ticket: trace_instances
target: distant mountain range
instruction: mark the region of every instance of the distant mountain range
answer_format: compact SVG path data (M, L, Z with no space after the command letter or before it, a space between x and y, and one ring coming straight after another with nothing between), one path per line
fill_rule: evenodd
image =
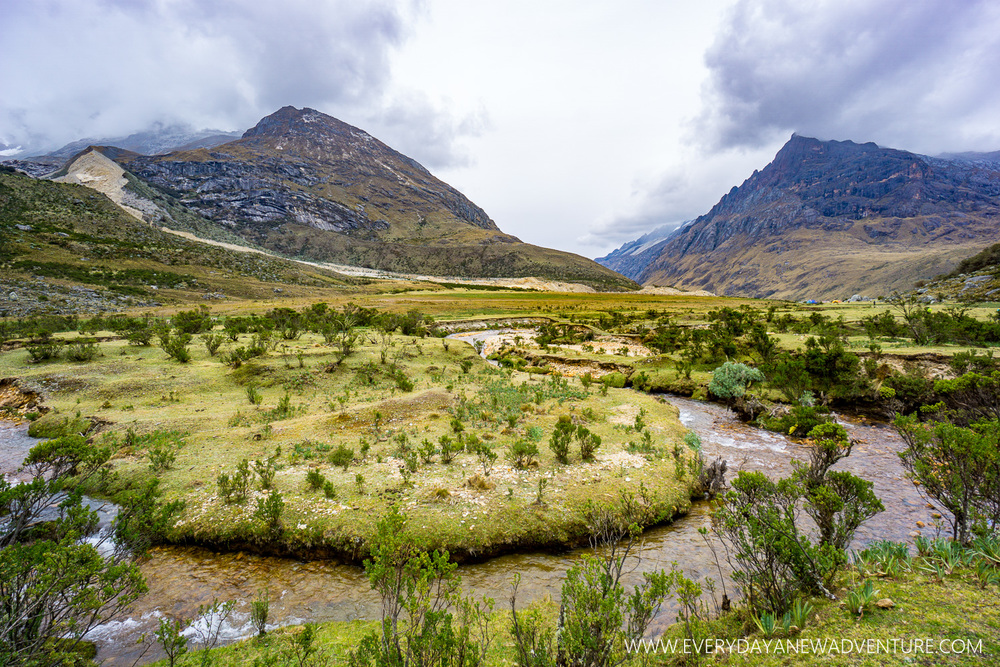
M106 194L150 222L214 239L247 244L287 256L403 273L447 277L537 277L555 281L583 283L597 289L636 289L636 283L582 256L527 244L501 231L485 211L409 157L399 153L362 130L318 111L287 106L268 116L238 138L209 132L189 133L164 128L125 137L109 146L90 146L78 141L45 158L59 179L90 185L112 184ZM12 164L37 175L38 160ZM123 175L94 157L95 152L119 164Z
M877 296L910 289L915 281L951 271L957 263L1000 239L1000 152L949 154L933 157L848 141L825 141L793 135L770 164L727 193L708 213L667 234L660 228L596 261L644 284L706 289L720 294L797 299L814 298L846 298L856 293Z

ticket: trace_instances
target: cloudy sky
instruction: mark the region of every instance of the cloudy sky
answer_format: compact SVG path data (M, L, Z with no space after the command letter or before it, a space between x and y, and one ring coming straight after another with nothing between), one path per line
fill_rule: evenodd
M310 106L360 127L417 160L486 209L502 229L530 242L597 257L659 225L676 224L706 212L725 192L769 161L792 132L828 139L848 139L922 152L1000 149L1000 3L990 0L643 0L366 1L360 0L0 0L0 39L5 55L0 70L0 145L54 148L75 139L126 135L157 123L187 123L197 128L243 130L283 105Z

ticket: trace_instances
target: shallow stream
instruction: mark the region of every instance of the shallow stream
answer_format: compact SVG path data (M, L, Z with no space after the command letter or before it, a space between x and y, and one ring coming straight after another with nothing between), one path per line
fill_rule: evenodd
M109 665L129 665L162 657L155 648L144 649L137 641L143 633L151 634L162 615L193 618L199 606L215 599L240 601L224 632L225 641L250 635L249 602L260 589L268 589L271 598L270 621L276 625L335 620L377 619L380 607L361 568L321 561L309 562L247 554L220 554L197 547L155 547L141 567L151 591L131 607L127 618L96 628L89 637L99 644L99 658ZM840 420L857 443L851 456L837 466L872 481L887 510L868 522L856 533L855 548L873 539L907 540L919 520L932 526L931 512L911 482L906 479L896 454L904 445L891 426L858 420ZM729 479L740 469L764 471L775 477L790 473L790 460L807 458L806 448L780 435L752 428L738 422L725 407L667 395L667 400L679 409L681 422L700 436L707 461L719 456L729 461ZM521 573L520 603L548 596L557 599L564 574L586 550L555 554L523 554L500 557L484 563L459 566L459 571L466 589L495 598L499 608L506 607L514 574ZM643 571L670 567L676 561L689 577L721 579L714 555L697 529L709 525L709 504L696 502L690 513L670 525L650 529L645 535L641 563L629 574L629 583L639 582ZM36 440L27 436L25 427L0 423L0 472L11 474ZM675 620L676 608L664 606L654 632ZM729 582L729 596L735 597Z

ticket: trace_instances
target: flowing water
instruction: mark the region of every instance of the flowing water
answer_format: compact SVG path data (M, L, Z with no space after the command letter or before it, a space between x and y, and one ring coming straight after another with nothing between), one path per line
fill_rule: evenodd
M96 628L89 637L99 644L99 657L111 665L129 665L162 657L154 647L146 648L136 642L143 633L151 634L161 616L194 617L199 606L218 600L239 600L235 611L223 629L223 642L250 635L249 602L261 588L270 591L270 620L275 625L334 620L377 619L380 607L361 568L322 561L306 562L247 554L219 554L206 549L185 547L159 547L140 565L151 591L131 607L128 617ZM865 524L856 534L855 549L873 539L907 540L919 520L931 526L931 512L911 482L906 479L896 454L904 445L890 425L840 418L851 437L858 443L850 456L836 466L872 481L887 510ZM707 461L721 456L730 463L729 479L740 469L763 471L774 477L789 474L791 459L807 459L807 449L785 437L740 424L725 407L668 395L667 400L679 409L682 423L700 436ZM466 590L496 598L498 607L506 607L514 574L521 574L519 601L523 603L548 596L557 599L564 574L586 551L578 550L559 554L523 554L500 557L483 563L458 567ZM667 568L675 561L689 577L704 581L706 577L721 581L714 554L697 530L709 525L709 504L696 502L689 514L668 525L652 529L645 534L642 560L629 575L627 584L639 582L644 571ZM0 472L11 472L35 440L27 437L23 426L0 425ZM652 630L658 631L674 620L676 608L665 606ZM729 597L736 597L726 575Z

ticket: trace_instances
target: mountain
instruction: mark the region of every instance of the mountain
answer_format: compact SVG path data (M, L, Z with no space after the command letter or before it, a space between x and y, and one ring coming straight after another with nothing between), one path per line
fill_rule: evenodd
M1000 239L1000 167L996 154L954 154L934 158L866 143L827 141L793 135L767 166L730 191L708 213L677 230L640 259L627 265L619 264L622 248L599 261L604 265L621 266L624 273L642 283L706 289L721 294L794 299L845 298L855 293L877 296L910 289L915 281L950 271L961 260Z
M641 275L643 270L658 257L664 243L679 228L674 225L663 225L633 241L627 242L609 254L595 260L600 264L626 276L635 277ZM679 226L683 227L693 221L688 221Z
M196 130L191 126L183 124L164 125L156 122L152 127L144 131L121 137L93 139L84 139L72 142L43 156L67 159L92 145L100 145L113 146L143 155L163 154L181 150L193 150L199 148L211 148L240 137L241 132L225 132L218 130Z
M152 156L125 154L113 158L147 186L173 198L190 211L254 245L289 256L413 274L476 277L538 277L569 282L582 282L599 289L635 289L634 282L581 256L527 244L501 231L485 211L409 157L399 153L362 130L314 110L285 107L263 119L237 140L216 146Z

